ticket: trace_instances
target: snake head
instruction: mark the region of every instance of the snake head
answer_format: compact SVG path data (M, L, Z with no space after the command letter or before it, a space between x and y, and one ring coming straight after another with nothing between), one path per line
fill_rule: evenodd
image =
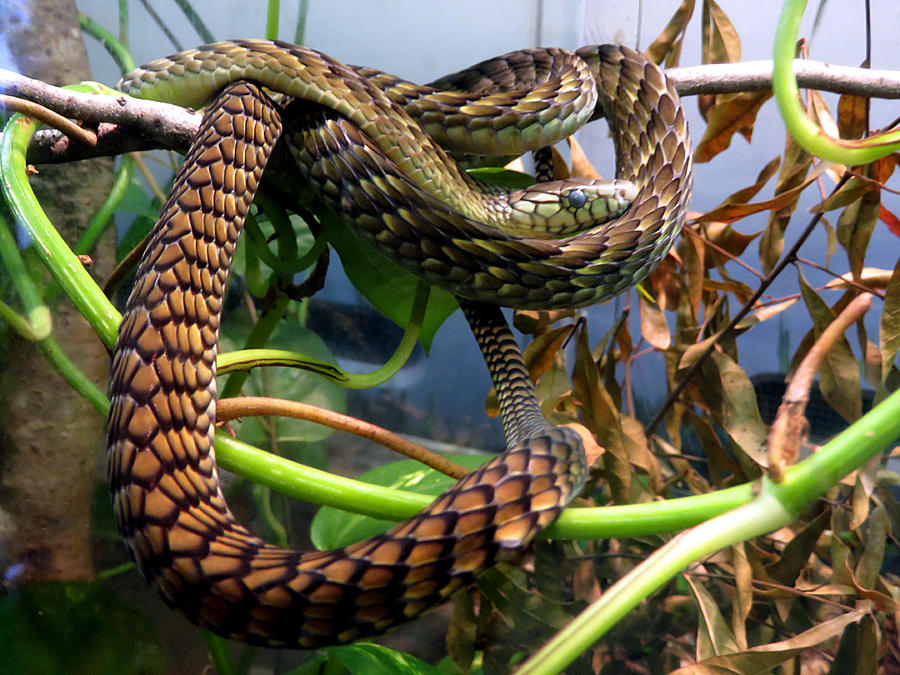
M625 213L637 196L638 188L633 182L621 180L597 180L581 178L570 179L541 183L514 192L509 195L512 220L515 224L515 234L537 238L555 238L566 236L605 224Z

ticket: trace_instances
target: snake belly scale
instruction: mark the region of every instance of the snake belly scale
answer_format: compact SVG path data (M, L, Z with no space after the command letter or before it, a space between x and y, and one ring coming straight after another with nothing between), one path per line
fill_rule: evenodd
M110 476L118 524L142 573L158 587L166 600L193 620L227 637L270 646L313 647L355 640L408 620L442 600L500 558L519 553L582 489L587 470L580 438L571 429L551 426L543 417L518 349L497 306L547 308L583 306L608 298L638 282L659 262L681 229L691 186L690 146L683 109L660 69L635 52L618 46L588 47L574 53L587 85L563 82L561 105L577 118L573 123L542 119L554 59L558 50L526 50L478 64L444 87L474 86L476 93L438 92L363 69L353 70L312 50L268 41L234 41L210 45L151 64L123 81L124 91L196 105L208 104L201 127L180 169L138 270L113 357L108 443ZM280 137L287 139L301 175L365 238L419 276L456 294L483 352L500 398L508 449L454 485L419 514L382 535L339 550L305 553L273 547L250 533L233 517L220 490L213 450L216 399L215 363L221 308L232 254L268 157ZM478 190L423 130L435 126L435 107L448 105L456 122L470 113L494 113L526 133L504 135L489 152L512 154L552 142L589 119L606 116L617 148L618 178L635 187L620 217L555 240L496 229L485 222L490 207L472 206L461 187ZM491 83L530 64L547 72L526 85L531 93L494 91ZM449 147L466 153L493 123L479 119L466 133L450 132ZM201 81L199 99L183 100L191 81ZM298 100L285 104L269 97L276 91Z

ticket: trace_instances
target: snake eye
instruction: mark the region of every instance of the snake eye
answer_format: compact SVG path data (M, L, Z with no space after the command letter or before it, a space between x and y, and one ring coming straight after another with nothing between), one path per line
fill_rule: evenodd
M575 189L568 192L567 198L570 206L574 208L579 208L585 205L587 199L583 190L579 189Z

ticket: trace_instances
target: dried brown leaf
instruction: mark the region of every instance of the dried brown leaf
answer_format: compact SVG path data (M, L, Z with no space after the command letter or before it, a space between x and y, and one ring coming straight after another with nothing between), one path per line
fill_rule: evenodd
M642 470L648 477L648 487L653 495L659 494L663 486L663 479L659 462L650 449L648 440L644 432L644 428L640 421L628 415L622 415L622 430L623 436L626 441L626 448L632 465ZM645 493L643 482L632 481L632 487L638 487ZM643 501L644 495L634 495L631 502Z
M674 671L671 675L734 675L738 673L760 673L771 672L774 668L804 651L831 640L842 633L848 625L860 621L868 613L864 610L853 610L829 620L819 623L813 627L787 640L754 647L743 652L711 657L700 663L689 665Z
M724 354L714 350L711 361L715 363L721 381L721 387L723 394L720 411L720 423L729 436L742 451L759 466L765 466L767 462L765 447L767 432L759 413L755 391L749 378L736 362Z
M866 267L862 269L857 282L862 284L869 289L886 289L893 277L894 271L871 267ZM825 288L833 290L844 290L852 288L853 275L849 272L839 277L834 278L825 284Z
M879 339L881 346L881 362L882 366L881 379L882 384L886 382L900 347L900 260L899 258L885 291L884 306L880 320L880 330Z
M886 224L890 232L896 236L900 236L900 219L892 212L882 205L879 212L879 219Z
M746 330L756 324L776 316L790 307L797 302L797 298L770 305L763 307L748 315L736 325L736 329L741 330Z
M820 203L810 209L811 212L825 212L846 206L858 200L865 194L869 192L878 190L878 185L871 181L854 176L849 179L838 191L830 195Z
M872 190L862 194L859 200L848 205L844 210L838 220L837 229L838 240L847 251L851 272L858 275L864 266L866 251L880 211L880 191Z
M819 381L822 394L831 407L850 423L861 417L862 409L859 368L845 335L833 344L818 368ZM825 329L835 318L835 313L809 285L800 272L799 277L801 293L814 324L817 339Z
M649 276L645 283L649 285L652 295L656 300L662 310L675 308L679 306L683 282L683 278L673 249Z
M682 244L679 248L682 254L688 297L688 305L692 318L700 317L703 287L706 276L706 268L705 261L706 247L698 237L682 237Z
M732 548L732 561L734 569L735 585L736 594L732 616L732 630L739 650L746 650L748 646L746 623L753 605L753 571L742 542Z
M732 194L724 201L722 205L733 203L746 203L756 195L765 185L772 176L777 172L781 162L781 157L775 157L767 163L759 173L755 183Z
M551 362L550 366L542 377L537 381L536 392L540 401L543 414L555 424L574 421L578 418L574 405L565 405L571 401L572 393L572 387L562 359L557 359Z
M775 265L783 252L784 244L783 239L785 230L796 205L800 192L797 188L806 184L806 176L812 163L810 155L788 135L785 156L775 190L776 198L784 193L793 191L791 198L782 206L777 207L770 216L765 232L760 240L759 251L763 273L769 273Z
M838 108L838 117L837 124L840 137L846 139L860 139L867 133L869 99L862 97L848 94L844 94L839 97Z
M581 146L573 136L569 136L567 140L570 148L572 163L572 176L582 177L590 179L601 179L601 176L590 161Z
M553 167L552 174L555 180L564 180L570 178L571 173L565 159L555 146L551 146L551 154ZM570 147L574 144L576 144L574 136L569 136ZM574 156L573 158L573 165L574 163Z
M742 282L735 281L730 279L723 280L705 279L703 286L704 291L715 291L730 292L735 294L739 302L743 304L749 300L755 291Z
M641 334L647 342L657 349L664 351L671 345L671 335L663 312L657 304L648 300L643 294L638 294L639 301Z
M621 424L621 412L602 383L601 373L588 345L586 331L581 330L576 339L576 358L572 374L572 381L575 395L581 403L582 417L585 424L596 436L598 443L606 448L603 458L605 472L614 500L620 503L626 501L629 493L632 474Z
M880 457L876 457L870 460L855 472L855 479L853 483L853 491L851 501L851 517L849 528L854 531L863 525L869 516L870 502L876 484L875 477L880 465Z
M715 106L708 112L708 124L703 136L694 151L695 162L707 162L730 146L732 135L739 133L745 137L748 142L751 140L753 127L759 109L772 95L771 90L719 95Z
M827 165L821 164L797 185L780 191L776 188L776 196L771 199L752 203L725 203L693 219L698 222L718 221L727 223L735 221L755 213L766 210L778 211L788 208L792 210L800 193L821 176L827 169Z
M889 529L889 519L882 505L877 505L873 508L869 519L864 538L865 546L855 570L855 578L859 586L866 589L874 589L880 571L884 562L885 546Z
M826 510L804 525L796 532L785 546L777 561L766 566L766 572L771 579L786 586L790 586L796 583L808 563L810 555L814 554L820 535L830 526L830 511Z
M530 344L524 350L523 357L533 381L537 382L553 364L557 357L563 344L571 335L574 327L570 324L558 327L536 336Z
M735 63L740 61L741 55L741 45L739 36L736 29L720 6L713 0L704 0L702 16L702 48L701 56L703 64L720 63Z
M833 139L839 138L838 126L822 94L817 90L807 90L807 104L812 120L817 123L825 134Z
M722 486L730 476L743 476L744 472L723 446L722 441L709 419L705 416L701 417L691 411L687 417L693 429L700 441L709 467L709 473L716 486Z
M720 610L718 603L698 580L690 575L684 575L684 579L688 584L697 603L699 611L699 623L697 639L697 658L701 660L714 656L736 652L739 648L727 623Z
M735 230L730 224L717 221L713 221L706 224L705 228L705 239L716 246L707 252L711 259L711 266L722 267L729 261L728 256L716 249L720 249L734 258L739 258L753 240L759 236L762 232L744 233Z
M665 60L665 67L671 67L676 66L680 59L681 47L686 27L694 11L695 0L683 0L680 5L661 33L647 49L646 54L653 62L662 65Z

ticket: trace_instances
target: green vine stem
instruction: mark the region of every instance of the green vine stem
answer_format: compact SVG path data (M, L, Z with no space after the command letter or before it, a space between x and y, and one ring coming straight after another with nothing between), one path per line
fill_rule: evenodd
M789 524L806 504L822 495L844 477L881 452L900 436L900 391L896 391L868 413L809 457L786 471L784 481L777 484L766 478L752 487L758 494L745 504L710 519L691 530L681 533L606 591L603 596L578 616L519 668L517 675L531 675L559 672L603 635L625 614L692 563L723 548L760 536Z
M280 0L268 0L267 5L266 28L265 30L266 38L273 40L278 39L278 34L280 10Z
M28 145L38 126L38 122L15 114L6 124L0 143L0 175L4 176L0 186L8 206L18 222L24 229L44 264L108 348L114 346L121 315L103 294L77 257L47 219L28 182L25 157ZM75 90L85 91L90 89L76 84Z
M0 302L0 316L19 334L27 340L38 341L48 337L52 330L52 318L50 310L42 300L41 294L33 281L10 228L4 216L5 209L0 209L0 257L7 269L11 280L23 304L26 316L21 316L4 303Z
M79 240L73 248L74 253L78 255L89 253L100 236L105 230L125 194L134 174L135 160L129 155L124 155L121 160L121 164L105 200L93 217Z
M900 129L859 141L848 141L830 137L808 117L802 107L796 78L793 71L796 41L802 16L806 6L806 0L785 0L775 37L772 86L782 117L791 136L807 151L825 160L850 166L871 163L900 149Z
M114 36L107 30L85 15L79 14L78 18L81 29L99 41L114 60L123 74L135 69L135 64L125 44ZM125 20L127 24L127 12L126 10Z
M427 305L430 288L425 282L418 284L411 315L403 336L394 353L382 366L368 373L349 373L327 362L299 353L287 350L255 348L251 347L222 354L217 357L217 373L220 375L245 371L264 366L282 366L296 368L316 373L346 388L353 389L370 388L384 383L396 374L407 362L418 340ZM223 397L236 396L240 388L229 381L227 389L223 389ZM257 339L248 339L247 343L258 343Z

